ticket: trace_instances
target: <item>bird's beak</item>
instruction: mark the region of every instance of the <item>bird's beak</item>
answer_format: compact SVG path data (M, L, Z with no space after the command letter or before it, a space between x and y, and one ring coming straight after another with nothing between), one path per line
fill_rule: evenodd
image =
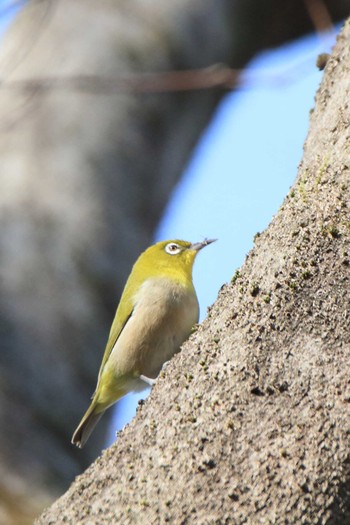
M216 241L218 239L205 239L201 242L191 244L190 249L196 251L198 251L210 244Z

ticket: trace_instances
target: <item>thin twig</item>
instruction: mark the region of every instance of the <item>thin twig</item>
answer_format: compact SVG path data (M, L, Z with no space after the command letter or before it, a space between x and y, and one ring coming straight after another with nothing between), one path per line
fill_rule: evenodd
M214 88L232 89L237 83L241 71L232 69L222 65L215 65L210 67L196 70L173 71L162 73L129 74L116 77L103 77L95 75L78 75L66 77L42 77L33 79L13 80L7 81L0 78L0 88L24 91L39 91L58 90L83 91L91 93L113 94L119 92L149 93L200 90Z

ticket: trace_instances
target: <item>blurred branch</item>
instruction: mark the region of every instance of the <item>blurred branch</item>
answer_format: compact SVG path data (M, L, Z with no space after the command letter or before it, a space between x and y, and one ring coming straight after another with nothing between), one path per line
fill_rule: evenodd
M218 88L230 90L237 88L264 86L279 86L289 84L298 78L316 64L317 53L313 53L308 59L290 67L287 66L285 71L276 73L269 71L265 75L262 69L248 71L244 69L233 69L221 64L216 64L206 68L162 73L152 73L128 75L115 77L104 77L97 75L75 75L67 77L46 77L9 81L0 79L0 89L21 91L29 95L33 95L53 90L59 90L76 91L102 95L112 95L119 92L138 93L159 93L202 90Z
M214 64L206 68L158 73L142 73L123 75L111 77L104 77L97 75L74 75L67 77L45 77L7 81L0 78L0 89L15 90L23 92L29 95L33 95L52 90L80 91L93 94L110 95L121 92L136 93L159 93L202 90L218 88L231 90L237 87L244 87L261 85L278 86L288 84L298 78L313 66L316 62L317 52L295 65L289 66L283 72L263 74L263 70L259 69L257 72L231 68L223 64Z
M95 75L80 75L65 77L43 77L35 79L27 79L10 81L0 80L0 88L24 91L46 91L54 89L68 90L104 94L111 94L124 91L146 93L201 90L219 87L228 89L232 89L237 83L241 70L235 70L220 64L216 64L209 67L195 70L174 71L162 73L151 73L130 75L115 77L103 77Z

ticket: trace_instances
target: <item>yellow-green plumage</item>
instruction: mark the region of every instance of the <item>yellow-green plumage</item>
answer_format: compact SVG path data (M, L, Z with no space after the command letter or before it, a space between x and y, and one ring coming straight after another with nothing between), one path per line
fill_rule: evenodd
M145 380L157 377L164 363L170 359L189 335L194 324L198 322L199 311L198 302L192 279L192 269L195 258L199 250L213 241L209 240L194 244L179 240L156 243L142 253L134 265L126 284L112 325L98 376L97 386L91 404L73 435L72 443L82 447L105 410L128 392L145 389Z

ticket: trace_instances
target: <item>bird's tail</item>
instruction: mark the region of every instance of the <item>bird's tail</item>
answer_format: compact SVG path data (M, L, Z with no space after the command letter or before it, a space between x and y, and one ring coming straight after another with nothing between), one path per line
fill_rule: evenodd
M105 411L106 410L99 405L94 400L84 415L81 421L73 434L71 442L81 449L84 446L91 434L99 420L102 416Z

